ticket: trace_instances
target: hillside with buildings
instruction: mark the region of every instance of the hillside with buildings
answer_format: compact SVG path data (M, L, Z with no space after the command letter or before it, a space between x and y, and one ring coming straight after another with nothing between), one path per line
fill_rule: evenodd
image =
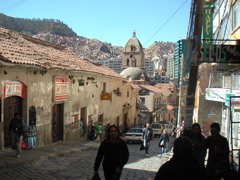
M65 24L59 20L49 19L32 19L16 18L0 14L0 26L23 34L32 36L39 39L63 46L71 50L81 57L86 58L92 61L101 60L117 59L121 59L123 53L124 47L112 45L110 42L102 42L96 39L90 39L86 37L79 36L70 28ZM175 43L158 41L155 41L155 43L145 49L144 48L145 55L145 59L150 60L156 56L160 58L164 55L169 54L173 54ZM129 34L129 38L132 36Z

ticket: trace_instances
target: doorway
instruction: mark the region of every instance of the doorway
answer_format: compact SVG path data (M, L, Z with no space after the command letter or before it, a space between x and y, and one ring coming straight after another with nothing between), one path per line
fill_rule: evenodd
M8 132L11 119L15 118L14 117L14 114L17 113L22 117L22 98L17 96L11 96L9 97L4 99L4 147L10 147L11 145L11 137L10 137Z
M86 134L87 130L87 125L86 121L87 117L87 109L88 108L84 107L82 109L81 107L81 112L80 116L81 116L80 120L83 120L83 136Z
M54 143L58 141L63 140L63 121L64 123L63 118L64 108L64 104L56 104L53 106L52 113L53 111L52 122L52 142Z

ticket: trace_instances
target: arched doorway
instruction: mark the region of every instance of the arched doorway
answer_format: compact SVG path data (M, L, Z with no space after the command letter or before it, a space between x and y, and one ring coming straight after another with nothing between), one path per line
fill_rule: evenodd
M8 132L9 128L9 125L12 118L13 120L14 114L14 113L18 113L22 118L22 98L18 96L11 96L4 99L4 147L9 147L11 144L11 139Z
M12 118L13 120L14 114L14 113L18 113L22 118L24 116L23 111L25 111L26 101L25 101L27 89L25 85L19 81L6 81L4 87L4 99L3 106L4 116L3 114L4 122L4 147L9 147L11 144L11 139L8 132L9 130L9 125Z

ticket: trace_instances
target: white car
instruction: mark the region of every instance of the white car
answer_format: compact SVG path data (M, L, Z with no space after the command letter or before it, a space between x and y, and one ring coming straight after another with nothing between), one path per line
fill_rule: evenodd
M152 122L151 127L153 131L153 136L156 137L157 135L159 138L162 133L164 129L164 126L162 124L158 123L153 123Z
M125 135L125 139L126 143L133 142L142 142L143 130L143 128L134 127L130 129Z

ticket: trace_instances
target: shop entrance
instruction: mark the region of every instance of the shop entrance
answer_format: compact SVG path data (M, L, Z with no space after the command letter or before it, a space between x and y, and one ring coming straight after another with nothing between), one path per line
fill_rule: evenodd
M64 104L56 104L53 106L52 113L53 111L52 120L52 139L53 143L57 142L58 141L63 140L63 116L64 108Z
M17 96L10 96L12 97L5 98L4 101L4 143L4 147L10 147L11 143L11 139L8 132L9 128L10 121L14 118L14 113L18 113L22 118L22 98Z

